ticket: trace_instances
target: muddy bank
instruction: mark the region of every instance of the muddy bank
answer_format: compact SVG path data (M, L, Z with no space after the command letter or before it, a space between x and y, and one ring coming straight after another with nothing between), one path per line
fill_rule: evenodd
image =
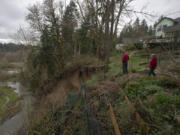
M79 93L80 91L81 83L86 80L90 78L94 73L101 71L104 69L104 66L94 67L87 66L85 67L80 67L68 72L65 75L64 73L64 78L62 79L57 83L49 94L41 98L41 99L36 105L36 107L38 111L35 111L36 117L35 115L37 121L39 120L46 115L49 110L51 109L60 107L64 105L67 99L67 96L69 92Z

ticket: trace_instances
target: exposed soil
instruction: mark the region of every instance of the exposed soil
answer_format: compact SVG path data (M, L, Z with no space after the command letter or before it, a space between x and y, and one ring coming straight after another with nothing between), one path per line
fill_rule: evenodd
M94 73L99 70L102 70L104 66L99 66L101 67L85 67L77 69L76 70L71 72L72 73L68 73L67 77L65 77L58 82L56 86L52 89L52 92L46 96L45 96L42 98L40 100L37 104L36 106L38 111L35 113L37 118L37 120L41 120L41 118L47 114L50 108L52 109L54 108L58 108L62 106L66 103L67 99L67 96L69 92L79 93L80 91L81 83L89 78Z

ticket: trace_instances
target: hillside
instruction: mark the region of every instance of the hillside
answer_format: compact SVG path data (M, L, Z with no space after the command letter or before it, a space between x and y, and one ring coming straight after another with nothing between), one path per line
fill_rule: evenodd
M180 133L178 128L180 107L179 105L180 101L180 87L179 83L180 75L179 69L180 55L179 50L176 50L173 55L175 58L176 64L170 59L166 59L168 52L159 50L161 49L152 49L148 52L145 50L128 51L131 55L129 63L129 75L122 75L121 64L121 54L117 54L111 57L108 72L104 72L103 68L94 70L90 69L94 66L91 65L88 70L84 70L80 73L81 70L77 70L69 75L66 79L59 81L52 91L37 104L37 108L34 114L35 115L30 125L29 135L42 135L46 134L65 135L80 135L91 134L89 135L100 134L115 134L114 126L112 123L112 112L109 105L111 104L120 131L122 135L143 135L147 134L152 135L170 134L177 135ZM157 71L157 77L148 77L148 67L149 57L144 57L145 53L148 56L151 52L155 52L159 58L159 62Z

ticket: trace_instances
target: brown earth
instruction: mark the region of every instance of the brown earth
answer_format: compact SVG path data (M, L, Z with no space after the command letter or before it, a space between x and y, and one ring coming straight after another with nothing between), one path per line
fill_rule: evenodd
M99 70L102 70L102 66L98 67L87 67L79 68L75 70L71 71L71 73L68 73L68 75L59 81L57 84L48 95L44 96L38 101L37 102L35 106L36 106L34 110L38 110L34 113L37 121L44 117L49 111L51 108L52 110L62 106L66 103L67 96L69 92L73 92L78 93L80 92L81 82L88 79L94 73Z

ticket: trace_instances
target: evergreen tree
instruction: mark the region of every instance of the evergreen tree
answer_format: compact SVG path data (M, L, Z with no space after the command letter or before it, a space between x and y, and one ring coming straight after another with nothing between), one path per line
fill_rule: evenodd
M143 19L141 23L140 30L139 31L139 35L137 36L146 36L148 33L148 27L147 23L145 19Z
M123 38L140 38L148 36L152 36L154 34L154 30L153 30L152 26L149 26L149 28L145 19L144 19L140 22L139 18L137 18L132 25L130 24L124 26L120 34L119 41L120 42L124 41L123 40Z
M75 46L73 42L73 38L75 30L75 29L77 26L78 20L77 20L79 15L76 4L75 4L73 0L71 0L68 6L66 7L62 22L62 34L65 44L65 51L67 55L65 56L69 56L69 54L73 54L74 51L76 46Z
M138 17L133 24L133 37L136 37L139 32L140 28L140 21Z

